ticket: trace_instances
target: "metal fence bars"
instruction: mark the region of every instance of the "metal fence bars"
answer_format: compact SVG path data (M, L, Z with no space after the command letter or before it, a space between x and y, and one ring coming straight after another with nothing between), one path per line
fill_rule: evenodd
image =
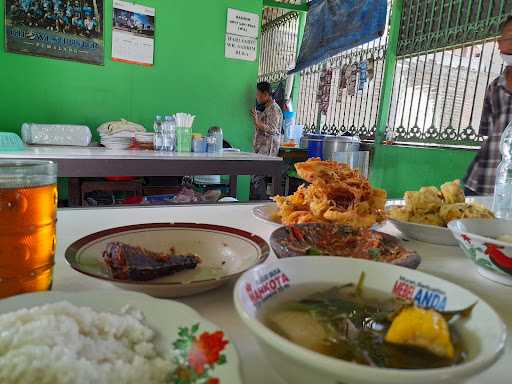
M288 12L285 10L273 8L266 8L263 13L263 20L261 40L261 49L258 81L267 81L275 84L287 78L287 72L295 66L299 23L299 12Z
M342 53L324 62L301 71L301 77L297 116L297 121L305 126L305 131L335 135L341 135L345 134L358 135L363 141L374 141L375 135L384 69L384 64L387 47L388 33L387 28L382 37ZM389 13L387 25L389 24Z
M376 126L386 126L386 140L405 144L469 147L478 147L484 139L478 132L485 91L489 83L501 74L503 68L495 40L501 23L512 10L512 0L405 0L403 4L397 50L398 58L394 71L390 101L383 103L381 107L390 109L386 123L378 122L380 100L383 85L384 65L388 49L388 30L381 38L347 51L320 64L301 71L297 115L297 123L305 125L305 131L337 135L354 133L366 141L374 141ZM286 78L286 72L294 65L297 46L298 13L275 9L265 9L259 79L276 83ZM391 0L387 7L391 11Z
M401 20L399 44L397 49L399 56L395 70L393 89L386 135L388 140L403 143L430 145L473 147L479 146L484 139L478 132L485 91L490 81L499 76L503 69L495 41L501 23L512 8L512 0L491 1L473 0L410 0L405 2Z

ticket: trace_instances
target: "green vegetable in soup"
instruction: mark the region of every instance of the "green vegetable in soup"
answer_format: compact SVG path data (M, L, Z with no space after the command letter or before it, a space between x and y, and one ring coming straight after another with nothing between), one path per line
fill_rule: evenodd
M371 248L368 250L368 254L372 257L373 260L378 261L380 260L381 252L381 250L377 248Z
M320 250L320 249L313 247L311 247L307 249L306 254L307 255L311 256L322 255L325 253Z
M390 296L364 287L365 274L362 272L357 285L351 284L321 290L300 299L283 302L263 308L263 320L269 327L282 336L299 345L317 352L344 360L366 365L386 368L421 369L443 367L461 363L466 356L464 343L453 325L454 321L449 322L450 337L455 351L452 359L442 358L423 348L391 344L385 341L385 335L396 315L404 308L411 307L410 303L399 301ZM465 310L441 313L447 321L470 315L473 305Z

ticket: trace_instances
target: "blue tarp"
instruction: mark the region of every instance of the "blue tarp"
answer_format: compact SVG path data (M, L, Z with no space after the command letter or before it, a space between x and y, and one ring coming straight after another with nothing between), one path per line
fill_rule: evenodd
M303 39L300 52L295 69L291 72L296 72L334 56L342 52L379 37L384 33L387 13L387 0L313 0L310 5Z

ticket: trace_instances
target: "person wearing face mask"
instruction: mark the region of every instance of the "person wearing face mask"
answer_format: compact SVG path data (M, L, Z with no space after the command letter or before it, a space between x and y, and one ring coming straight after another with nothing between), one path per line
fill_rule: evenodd
M477 155L471 164L464 179L466 195L493 195L497 167L501 159L500 148L501 136L512 119L512 16L509 16L501 26L501 35L498 39L498 47L505 66L503 73L489 85L486 91L479 132L483 136L487 136L487 140L483 143Z
M267 82L261 82L257 84L256 98L257 100L257 107L251 110L251 115L255 129L253 141L253 148L255 153L271 156L277 156L279 149L283 116L281 109L272 97L272 90L271 85ZM254 175L251 181L251 200L264 200L268 199L266 191L267 182L265 176Z

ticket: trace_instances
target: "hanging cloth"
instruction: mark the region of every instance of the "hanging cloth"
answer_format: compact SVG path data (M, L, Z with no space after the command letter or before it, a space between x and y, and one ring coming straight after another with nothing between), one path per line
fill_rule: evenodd
M296 66L290 73L296 72L313 65L321 62L342 52L382 36L385 29L387 10L387 0L313 0L308 11L307 20L300 52Z

